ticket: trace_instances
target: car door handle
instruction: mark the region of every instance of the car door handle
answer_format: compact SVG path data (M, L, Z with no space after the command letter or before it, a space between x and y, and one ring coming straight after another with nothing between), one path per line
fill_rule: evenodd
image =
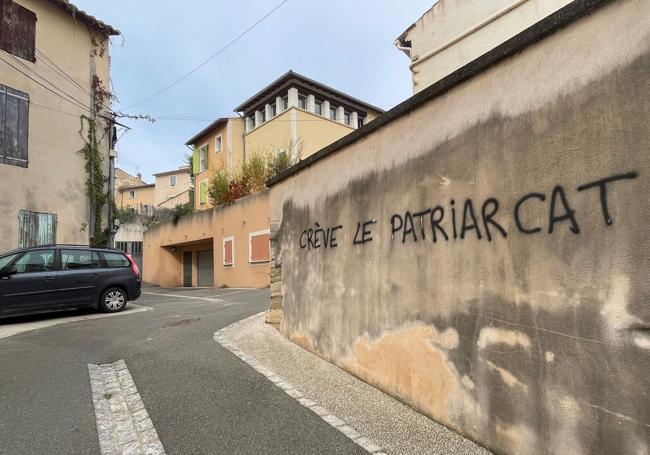
M92 275L93 278L98 278L103 276L103 274L95 273L93 274Z
M43 278L43 281L53 281L54 279L54 277L47 277Z

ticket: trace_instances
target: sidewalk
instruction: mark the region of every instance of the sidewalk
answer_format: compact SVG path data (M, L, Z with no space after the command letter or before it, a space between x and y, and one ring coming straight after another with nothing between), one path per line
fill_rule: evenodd
M264 314L258 314L225 328L215 334L215 339L234 352L283 388L290 387L286 392L317 413L324 408L332 414L323 418L338 421L334 426L371 452L378 453L382 451L393 454L491 454L487 450L419 413L375 388L285 339L271 326L264 322Z

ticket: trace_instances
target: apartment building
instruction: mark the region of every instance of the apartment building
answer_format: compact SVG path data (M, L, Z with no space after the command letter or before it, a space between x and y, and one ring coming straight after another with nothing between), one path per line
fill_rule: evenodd
M119 35L119 31L63 0L1 0L0 5L0 141L0 204L3 215L0 221L0 251L46 243L93 243L96 209L103 215L99 232L106 227L106 206L95 208L86 192L86 183L89 178L83 154L77 153L87 143L79 133L83 117L95 118L96 129L103 171L107 176L108 168L110 119L107 115L108 101L100 102L95 95L98 87L107 87L109 79L109 37ZM84 136L88 134L89 124L84 122Z
M265 191L242 198L233 204L214 208L208 196L210 181L216 170L222 170L232 174L251 155L258 152L277 153L284 151L297 160L304 159L378 117L383 111L379 108L292 71L288 71L237 107L238 117L220 118L190 138L185 144L193 149L193 170L195 182L195 206L197 213L182 218L177 224L167 223L152 228L144 234L144 280L165 286L211 286L264 287L270 284L269 272L270 251L269 247L270 209L268 192Z

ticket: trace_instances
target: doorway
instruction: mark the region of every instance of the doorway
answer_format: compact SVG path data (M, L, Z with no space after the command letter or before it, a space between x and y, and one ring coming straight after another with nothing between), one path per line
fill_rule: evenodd
M188 252L183 252L183 287L192 287L192 251Z
M214 258L213 250L208 250L204 251L198 251L197 254L198 282L198 286L203 286L210 287L214 286L214 263L213 256Z

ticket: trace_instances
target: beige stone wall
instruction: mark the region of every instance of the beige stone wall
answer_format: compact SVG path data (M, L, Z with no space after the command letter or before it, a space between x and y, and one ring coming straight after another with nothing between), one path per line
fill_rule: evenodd
M233 205L198 212L180 219L176 225L169 223L157 226L146 231L144 235L144 281L170 287L183 286L183 252L188 251L213 250L214 258L214 282L216 287L249 287L260 288L269 286L269 263L253 264L249 263L249 234L269 228L269 192L265 191L239 200ZM234 266L228 267L223 266L223 239L227 237L234 237ZM196 254L193 254L193 285L196 285Z
M118 168L115 168L115 187L116 193L120 188L128 186L137 186L146 184L140 177L132 175Z
M20 210L53 213L57 215L57 242L62 243L88 244L89 239L88 224L89 203L86 193L85 185L87 174L84 168L84 160L78 152L84 145L79 133L80 125L80 116L89 113L57 96L0 61L0 84L28 93L30 97L28 144L29 166L25 168L0 164L0 209L2 216L0 223L0 251L18 247L18 214ZM81 21L77 21L45 0L17 0L17 3L36 13L36 46L90 93L91 87L91 43L89 30ZM34 71L51 81L86 105L90 106L90 95L72 85L46 65L38 54L35 63L17 58L30 69L25 69L5 54L5 59L25 72ZM109 57L107 47L103 57L92 57L97 74L104 83L109 84ZM104 139L99 150L106 159L104 173L108 175L108 144Z
M281 299L275 298L269 319L279 323L283 335L391 394L438 421L473 438L498 453L647 453L650 404L648 400L650 297L649 191L650 109L650 2L646 0L611 1L549 36L419 106L359 140L271 187L271 221L274 252L273 275L278 277Z

